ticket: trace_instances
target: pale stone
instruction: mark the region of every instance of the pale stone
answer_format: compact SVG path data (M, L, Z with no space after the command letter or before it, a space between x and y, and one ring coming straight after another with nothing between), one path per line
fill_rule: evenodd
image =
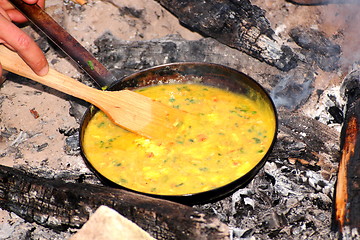
M121 215L116 211L108 207L104 206L100 206L95 212L77 233L72 236L69 240L110 240L118 240L116 239L122 240L126 239L137 240L156 240L134 223Z

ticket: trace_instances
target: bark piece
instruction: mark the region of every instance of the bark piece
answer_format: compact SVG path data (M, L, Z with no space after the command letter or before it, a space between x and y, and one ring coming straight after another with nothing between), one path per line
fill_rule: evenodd
M161 5L175 15L181 23L202 34L216 39L222 43L242 51L259 60L274 66L283 71L287 71L297 66L297 58L291 48L281 43L271 27L269 22L264 15L264 11L247 0L207 0L203 1L193 0L157 0Z
M132 193L124 190L107 187L88 184L67 183L59 180L41 178L28 174L16 169L0 165L0 205L2 209L13 212L28 221L37 223L44 226L55 229L65 229L69 227L73 227L80 228L88 219L90 214L94 212L99 206L104 205L110 207L138 225L156 239L229 239L229 231L228 226L223 223L212 214L208 214L203 211L199 211L191 207L159 199L156 199Z

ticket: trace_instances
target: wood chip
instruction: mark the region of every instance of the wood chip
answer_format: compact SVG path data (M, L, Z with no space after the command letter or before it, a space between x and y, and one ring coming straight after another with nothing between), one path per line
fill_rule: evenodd
M88 2L85 0L73 0L74 2L79 4L82 5L86 4Z

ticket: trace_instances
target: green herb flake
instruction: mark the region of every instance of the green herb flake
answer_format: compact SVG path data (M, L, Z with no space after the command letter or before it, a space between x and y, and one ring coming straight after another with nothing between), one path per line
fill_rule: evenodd
M94 70L95 69L94 66L93 62L90 60L88 61L87 62L88 67L89 66L91 70Z
M185 91L183 90L187 91L191 91L188 86L183 86L181 87L177 87L177 90L180 91Z
M196 102L196 100L191 98L192 99L189 98L187 98L184 100L191 104L195 104Z
M259 138L253 138L254 141L256 141L254 142L258 144L262 142L261 141Z
M123 166L122 165L122 163L117 161L113 161L112 164L117 167Z
M102 122L98 124L97 127L100 128L105 126L105 122Z
M172 96L169 100L170 103L171 101L171 103L176 101L177 100L173 97Z
M126 184L128 181L126 179L122 178L120 180L120 184Z
M184 183L178 183L180 184L176 184L175 187L180 187L184 185Z
M199 170L205 172L209 171L210 170L206 167L201 167L203 168L199 168Z

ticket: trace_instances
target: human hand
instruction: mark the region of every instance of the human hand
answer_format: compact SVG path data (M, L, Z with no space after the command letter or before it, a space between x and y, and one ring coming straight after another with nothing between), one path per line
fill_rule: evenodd
M12 50L16 51L21 58L26 62L35 73L41 76L46 75L49 69L47 61L43 53L36 43L24 32L16 26L13 22L18 23L22 23L27 21L26 17L24 16L17 10L6 0L0 0L0 44L3 44ZM45 4L45 0L23 0L27 3L32 4L36 3L43 8ZM2 74L2 68L0 63L0 77Z

